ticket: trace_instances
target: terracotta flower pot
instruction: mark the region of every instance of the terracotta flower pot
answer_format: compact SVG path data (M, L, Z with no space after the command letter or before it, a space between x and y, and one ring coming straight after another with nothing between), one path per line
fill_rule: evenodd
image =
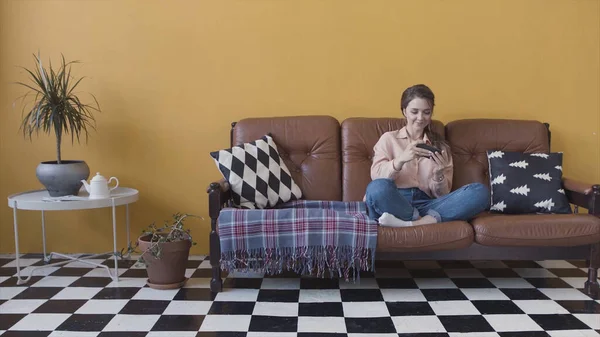
M150 252L145 252L142 256L146 263L146 267L148 276L148 282L149 287L157 289L169 289L180 288L186 281L185 273L191 246L191 240L183 240L181 241L160 243L161 254L159 259L155 259ZM149 249L151 236L146 235L138 238L139 248L142 251Z

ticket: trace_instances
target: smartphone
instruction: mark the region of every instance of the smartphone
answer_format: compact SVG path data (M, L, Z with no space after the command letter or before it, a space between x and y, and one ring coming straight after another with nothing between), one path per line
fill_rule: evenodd
M441 150L433 146L428 145L423 143L420 143L415 146L423 149L428 150L434 153L436 152L441 153Z

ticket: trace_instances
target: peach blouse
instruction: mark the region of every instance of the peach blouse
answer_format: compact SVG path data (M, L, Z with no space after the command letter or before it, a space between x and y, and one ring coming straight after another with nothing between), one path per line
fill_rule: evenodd
M399 171L395 170L393 166L393 159L400 155L410 142L405 126L401 129L384 133L375 145L373 161L371 168L371 177L373 180L379 178L388 178L394 180L398 188L410 188L417 187L434 199L451 192L453 171L452 166L452 158L450 155L451 166L444 171L444 179L440 182L433 180L433 171L435 164L431 159L419 157L403 165ZM432 145L425 134L423 140L428 144Z

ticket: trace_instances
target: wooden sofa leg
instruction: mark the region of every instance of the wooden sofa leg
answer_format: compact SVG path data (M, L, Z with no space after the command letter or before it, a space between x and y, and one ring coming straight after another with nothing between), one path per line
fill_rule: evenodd
M220 259L220 243L218 233L213 229L210 234L210 262L212 269L212 277L210 285L211 292L221 292L223 283L221 276Z
M211 230L209 238L210 252L210 262L212 269L212 277L210 285L211 292L216 293L221 292L223 283L221 276L220 259L221 253L219 236L217 232L217 221L218 217L214 214L211 214Z
M212 270L212 276L210 284L211 293L217 293L222 291L223 282L221 276L221 271L220 260L221 254L220 239L217 230L218 217L224 204L229 197L229 193L226 187L220 182L212 182L207 190L209 197L209 214L211 221L211 231L209 237L209 250L210 262Z
M587 294L593 296L598 296L600 293L600 286L598 280L598 270L600 267L600 243L592 244L591 252L588 269L588 279L585 283L584 289Z

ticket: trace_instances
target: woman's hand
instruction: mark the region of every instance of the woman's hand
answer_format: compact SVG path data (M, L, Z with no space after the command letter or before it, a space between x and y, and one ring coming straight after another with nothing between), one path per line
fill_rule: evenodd
M405 163L409 162L418 157L425 157L429 158L431 156L431 152L427 150L416 147L417 144L424 143L424 141L420 140L418 141L414 141L409 143L409 144L399 156L394 159L393 165L396 170L400 170Z
M432 153L431 158L435 164L433 171L433 178L439 181L443 179L444 175L444 170L451 167L450 155L445 150L440 153L438 152Z

